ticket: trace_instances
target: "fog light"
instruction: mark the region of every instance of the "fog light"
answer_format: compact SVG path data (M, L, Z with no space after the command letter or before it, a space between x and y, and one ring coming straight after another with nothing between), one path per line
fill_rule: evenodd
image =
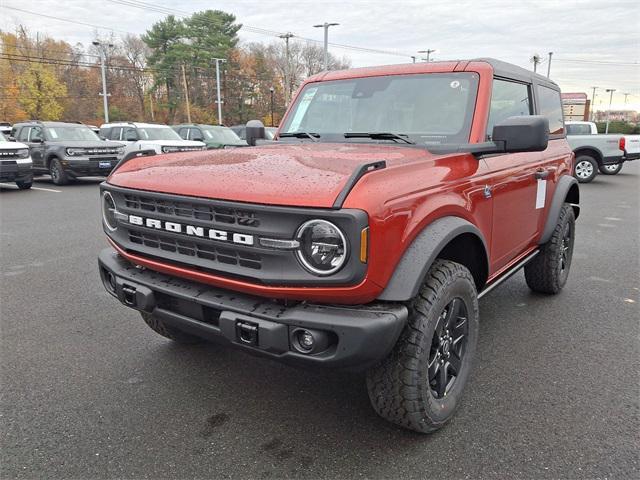
M307 330L300 330L298 333L298 341L301 347L306 350L312 350L315 344L315 340L311 332Z

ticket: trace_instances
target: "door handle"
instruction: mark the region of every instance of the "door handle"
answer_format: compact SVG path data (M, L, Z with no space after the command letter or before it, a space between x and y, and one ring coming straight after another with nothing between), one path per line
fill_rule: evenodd
M549 171L540 169L535 172L535 178L539 180L545 179L548 177L549 173Z

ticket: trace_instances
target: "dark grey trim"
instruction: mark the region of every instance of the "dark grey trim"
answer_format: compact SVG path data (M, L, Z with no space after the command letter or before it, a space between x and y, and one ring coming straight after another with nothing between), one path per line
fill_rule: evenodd
M582 147L579 147L574 150L576 157L581 154L589 154L586 152L590 151L595 152L598 156L594 159L599 163L601 163L604 157L603 156L602 152L599 148L592 146L586 146Z
M518 263L502 274L495 280L491 282L488 286L478 293L478 299L480 299L490 292L509 278L516 273L527 264L540 253L540 250L535 250Z
M349 178L341 191L336 198L332 207L334 209L339 209L343 207L344 202L351 191L355 186L359 180L361 178L370 171L386 168L386 161L382 160L382 161L373 162L360 165L352 174Z
M571 187L574 185L578 186L578 181L573 177L569 175L563 175L558 181L552 202L547 216L547 220L541 237L538 243L541 245L545 243L550 239L557 224L561 209L566 200L567 195ZM576 209L580 210L578 205L572 205Z
M518 66L492 58L478 58L469 61L472 62L485 62L491 65L494 71L494 76L497 76L519 81L525 83L536 83L546 86L555 90L560 91L560 89L557 84L544 76Z
M446 246L450 242L459 235L466 233L471 233L480 238L487 252L486 243L479 229L471 223L459 217L448 216L436 220L424 229L414 240L404 253L384 291L380 295L378 299L388 301L408 301L416 296L430 267L439 254Z

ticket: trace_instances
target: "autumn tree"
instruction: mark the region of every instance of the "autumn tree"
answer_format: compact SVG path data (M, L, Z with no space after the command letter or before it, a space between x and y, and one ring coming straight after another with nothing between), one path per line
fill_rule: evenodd
M67 92L66 86L57 79L52 69L41 63L32 63L18 80L21 91L19 101L22 107L29 116L34 119L51 120L56 120L60 119L63 113L63 108L59 98L66 96Z

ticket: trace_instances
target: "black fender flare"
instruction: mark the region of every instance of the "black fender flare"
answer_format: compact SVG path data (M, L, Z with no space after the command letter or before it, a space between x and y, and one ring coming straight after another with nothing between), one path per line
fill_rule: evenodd
M570 203L574 210L575 218L578 218L580 210L579 204L579 186L578 182L574 177L567 174L560 177L557 184L549 210L543 232L538 243L541 245L545 243L550 239L557 224L563 204L567 201L570 191L573 187L577 193L576 198L571 198Z
M591 153L596 153L595 159L598 165L602 165L604 161L604 156L602 152L598 147L590 146L582 146L584 147L579 147L573 150L576 158L582 154L592 156Z
M445 216L434 221L423 229L405 251L385 289L378 297L379 300L392 301L409 301L417 295L420 288L429 269L438 256L451 241L462 234L470 233L478 237L484 247L486 259L488 250L484 237L478 228L470 222L460 217L452 216Z

